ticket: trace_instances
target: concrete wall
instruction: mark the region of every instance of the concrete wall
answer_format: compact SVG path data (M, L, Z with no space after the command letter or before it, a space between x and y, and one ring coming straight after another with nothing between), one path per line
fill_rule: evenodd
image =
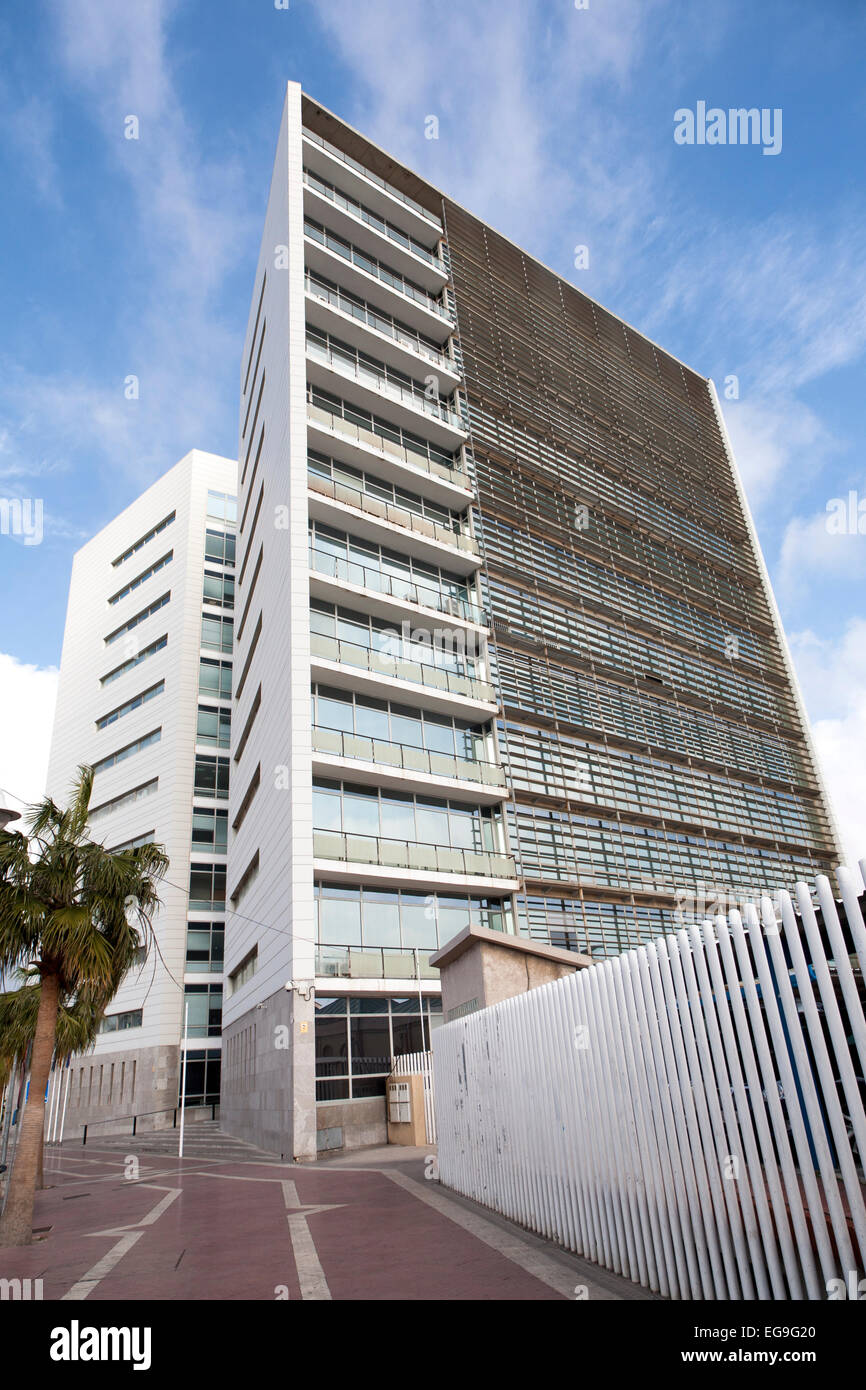
M381 1097L361 1099L319 1103L316 1107L317 1133L317 1147L320 1154L336 1149L349 1150L388 1143L388 1131L385 1100Z
M129 1131L129 1123L126 1119L115 1127L105 1121L156 1111L172 1111L178 1102L179 1046L163 1046L94 1052L73 1060L64 1123L64 1139L77 1137L85 1124L97 1126L91 1139L103 1134ZM157 1128L161 1122L171 1124L172 1114L149 1117L149 1124Z
M443 1018L448 1022L450 1011L476 999L478 1010L572 973L576 967L510 948L486 942L478 942L442 970Z
M290 1122L291 1110L291 1034L298 1021L293 1018L293 996L283 988L224 1027L220 1117L223 1130L289 1159L294 1157Z

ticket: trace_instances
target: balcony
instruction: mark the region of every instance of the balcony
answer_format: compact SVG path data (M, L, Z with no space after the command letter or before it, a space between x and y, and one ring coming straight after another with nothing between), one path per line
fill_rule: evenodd
M488 717L497 712L498 706L493 685L477 677L458 674L433 665L380 652L334 637L311 633L310 640L312 673L317 677L342 688L361 689L380 695L394 682L411 687L404 693L421 706L444 713L453 713L463 717Z
M324 227L308 216L304 222L304 253L306 266L313 272L334 280L344 289L382 308L443 345L455 331L453 316L445 303L414 282Z
M314 774L334 777L344 773L354 781L406 790L431 791L441 787L442 779L461 784L460 788L450 785L445 789L450 797L485 804L501 802L509 797L503 768L496 763L459 757L417 747L314 726L312 732ZM367 764L366 768L340 766L345 762Z
M368 425L352 418L351 407L345 402L337 401L327 407L318 403L313 393L307 390L307 425L312 435L311 442L340 460L357 468L372 467L384 480L400 483L446 505L459 508L468 506L475 499L469 475L458 465L450 466L442 462L420 440L411 448L404 440L404 432L398 427L389 427L372 415Z
M448 389L454 389L461 381L461 373L453 358L425 338L420 332L358 297L323 279L319 274L306 270L305 277L308 322L329 333L336 333L352 346L363 351L374 347L386 363L408 374L429 373L432 368Z
M404 222L407 230L422 241L438 242L443 234L442 223L434 214L413 199L317 134L305 128L302 133L304 142L304 159L309 167L323 176L344 185L347 191L393 220Z
M430 951L407 948L369 948L338 946L317 946L315 963L316 977L346 979L418 979L419 975L423 979L439 980L439 971L429 964Z
M308 472L309 516L336 525L340 523L356 535L388 545L405 546L407 553L433 563L444 563L456 573L469 574L483 564L478 543L472 535L454 530L450 527L354 487Z
M456 876L492 880L512 888L517 878L515 863L511 855L423 844L417 842L314 829L314 861L335 861L344 866L347 875L357 877L364 866L393 871L407 871L425 876ZM316 872L325 871L326 866L313 863Z
M448 280L448 272L439 256L365 204L341 192L326 180L305 167L303 173L304 211L317 220L322 220L340 235L349 239L362 250L377 258L381 256L399 272L407 276L429 292L439 293Z
M361 611L378 611L381 607L403 610L417 608L436 613L456 622L486 629L488 620L481 606L461 596L389 573L381 569L332 555L310 546L311 585L316 591L337 601L345 597L346 586L365 591L363 595L355 594L356 598L375 595L385 600L385 604L357 605ZM316 582L317 576L336 583Z
M467 439L467 432L461 416L438 398L431 399L415 384L405 384L389 372L385 364L370 365L334 345L325 346L313 339L308 332L306 343L307 375L312 385L317 383L328 389L334 386L328 373L337 373L341 380L341 390L347 399L374 411L385 406L391 419L400 426L413 430L421 429L432 442L452 450L457 448Z

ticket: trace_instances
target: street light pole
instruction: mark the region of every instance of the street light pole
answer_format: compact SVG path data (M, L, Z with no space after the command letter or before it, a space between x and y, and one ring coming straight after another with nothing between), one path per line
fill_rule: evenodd
M179 1157L183 1158L186 1088L187 1066L188 1030L189 1000L185 1000L184 1021L183 1048L180 1127L179 1146Z

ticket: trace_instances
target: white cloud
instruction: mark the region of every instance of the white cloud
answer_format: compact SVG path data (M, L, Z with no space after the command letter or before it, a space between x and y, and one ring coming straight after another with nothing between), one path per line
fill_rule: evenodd
M432 8L421 0L395 5L389 0L325 0L316 13L360 90L353 111L339 111L383 146L486 221L543 259L571 257L573 244L590 244L591 264L603 265L608 279L652 219L651 193L655 165L643 154L626 101L615 117L609 88L626 89L643 54L651 17L659 6L642 0L610 0L604 7L585 11L517 0L477 0L473 5ZM429 115L439 116L439 140L424 139L424 120Z
M59 671L54 667L43 668L22 663L12 655L0 653L0 725L4 732L2 755L0 759L0 804L22 811L23 804L37 801L44 795Z
M19 158L19 166L32 181L43 201L51 207L58 208L62 205L59 173L53 150L55 134L55 116L50 103L42 97L32 93L25 97L4 81L0 86L0 118L3 126L4 140L10 148L14 148Z
M866 239L857 207L833 209L832 220L817 213L795 216L778 214L750 223L734 218L709 226L702 219L700 239L681 231L654 284L646 291L644 322L657 338L667 336L664 325L672 319L710 325L712 336L702 369L716 372L720 393L725 375L738 376L739 399L723 402L726 421L749 499L756 512L775 506L784 512L844 450L845 445L797 393L834 370L859 360L866 347Z
M781 547L778 576L779 590L788 598L802 596L822 580L853 583L866 577L866 535L855 533L839 533L828 529L829 513L825 510L807 518L798 516L791 519L786 528Z
M838 642L822 639L809 629L790 636L791 649L811 719L814 738L849 863L855 863L866 854L866 800L863 793L863 778L866 765L866 619L858 617L850 621Z
M755 511L766 510L775 503L787 508L795 480L808 459L811 479L830 458L837 447L836 442L813 410L791 398L760 394L736 401L722 400L723 411L733 450L751 506ZM780 492L780 484L784 481L787 489Z
M167 32L176 6L159 0L142 5L106 5L103 0L82 0L73 6L53 0L54 39L59 67L109 158L105 197L132 195L132 211L117 222L117 248L106 248L108 273L123 284L111 307L114 358L107 373L72 366L49 373L0 362L0 425L13 444L18 475L59 467L85 459L95 490L101 473L122 473L146 483L168 468L190 447L225 450L236 429L236 386L240 349L239 325L226 319L223 307L226 284L246 255L252 268L259 230L246 187L247 171L240 159L224 151L210 158L201 132L190 128L167 52ZM139 140L124 138L124 119L131 114L139 119ZM126 399L125 382L130 375L138 378L138 399ZM69 217L84 219L88 209L76 203L69 207Z

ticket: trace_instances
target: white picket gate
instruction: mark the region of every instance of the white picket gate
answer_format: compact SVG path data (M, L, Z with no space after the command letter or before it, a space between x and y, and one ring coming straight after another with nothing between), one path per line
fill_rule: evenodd
M433 1077L432 1054L429 1050L401 1055L393 1059L393 1075L400 1076L420 1074L423 1080L424 1094L426 1136L427 1143L436 1143L436 1126L433 1089Z
M849 1296L866 1265L866 1222L862 1165L866 1157L866 1025L857 981L866 966L866 939L854 875L839 869L839 883L857 954L849 959L828 878L815 882L833 964L828 964L808 887L796 888L801 930L789 895L776 895L782 921L767 898L754 906L691 927L438 1028L433 1036L440 1179L445 1185L631 1280L674 1299L818 1299Z

